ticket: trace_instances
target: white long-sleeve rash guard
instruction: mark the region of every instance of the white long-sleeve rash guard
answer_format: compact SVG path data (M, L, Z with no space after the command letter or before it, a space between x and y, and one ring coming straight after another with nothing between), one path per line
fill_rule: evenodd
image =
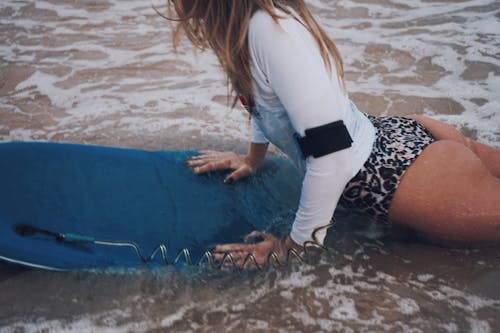
M334 210L346 184L360 169L369 156L376 135L373 126L367 117L359 111L342 91L335 67L329 72L321 56L318 45L311 34L299 20L289 16L276 22L265 11L257 11L251 19L249 30L249 46L252 59L252 72L254 80L254 101L256 105L252 117L251 142L262 143L270 141L287 154L304 173L300 202L292 229L291 236L296 243L301 244L312 239L312 233L318 227L328 224L332 218ZM304 137L305 130L333 122L343 119L354 142L352 147L318 158L309 157L303 161L293 137L294 131ZM317 234L318 240L322 243L326 234L326 230Z

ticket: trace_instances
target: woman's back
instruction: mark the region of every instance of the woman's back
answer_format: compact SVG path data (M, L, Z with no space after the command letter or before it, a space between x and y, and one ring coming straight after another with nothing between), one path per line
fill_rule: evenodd
M301 137L307 128L311 128L340 119L344 122L353 140L352 154L353 174L360 168L370 153L374 138L374 129L370 122L349 99L347 94L343 89L335 65L328 69L322 57L316 40L299 18L294 17L281 11L276 12L283 17L276 22L267 12L260 10L255 13L250 22L248 40L251 58L251 65L254 82L254 100L256 105L257 115L253 120L253 142L263 142L264 137L271 141L293 159L297 165L305 164L297 160L296 145L293 139L293 133L282 133L295 129Z

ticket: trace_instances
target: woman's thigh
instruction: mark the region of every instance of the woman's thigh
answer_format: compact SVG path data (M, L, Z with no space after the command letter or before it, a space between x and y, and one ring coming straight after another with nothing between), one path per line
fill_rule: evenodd
M430 144L410 166L402 178L391 204L389 215L391 223L408 226L423 232L431 237L449 241L469 243L484 242L498 242L500 238L500 180L492 175L477 156L468 148L464 145L455 141L441 140Z

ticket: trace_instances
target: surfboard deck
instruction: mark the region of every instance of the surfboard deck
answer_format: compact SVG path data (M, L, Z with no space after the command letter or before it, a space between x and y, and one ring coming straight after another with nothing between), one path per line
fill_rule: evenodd
M269 159L257 175L231 185L224 184L223 180L227 173L214 173L196 176L185 164L187 158L197 153L192 151L148 151L95 146L51 143L14 143L0 143L0 259L37 268L65 270L120 267L152 267L166 264L160 252L148 263L142 262L132 246L113 246L97 244L91 240L103 240L115 242L134 242L146 258L162 244L169 263L183 249L188 249L193 263L199 260L207 248L216 244L241 241L243 236L253 230L289 231L299 199L301 176L288 160L280 158ZM57 235L65 235L66 239L58 239Z

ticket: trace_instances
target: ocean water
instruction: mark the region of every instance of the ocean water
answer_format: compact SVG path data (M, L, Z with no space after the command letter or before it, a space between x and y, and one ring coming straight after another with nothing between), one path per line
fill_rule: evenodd
M192 267L165 268L141 271L82 272L62 273L41 271L0 264L0 332L187 332L191 331L314 332L500 332L500 247L455 249L425 243L341 212L328 240L329 251L315 256L306 264L296 263L285 268L240 273ZM229 149L244 152L248 135L248 117L240 107L231 110L225 78L211 52L194 54L186 41L174 52L171 41L172 25L159 17L151 7L160 1L3 0L0 5L0 141L37 141L68 142L148 149ZM309 0L313 12L338 45L345 61L348 92L361 110L374 115L426 114L454 125L471 138L500 148L500 1L352 0L341 1Z

